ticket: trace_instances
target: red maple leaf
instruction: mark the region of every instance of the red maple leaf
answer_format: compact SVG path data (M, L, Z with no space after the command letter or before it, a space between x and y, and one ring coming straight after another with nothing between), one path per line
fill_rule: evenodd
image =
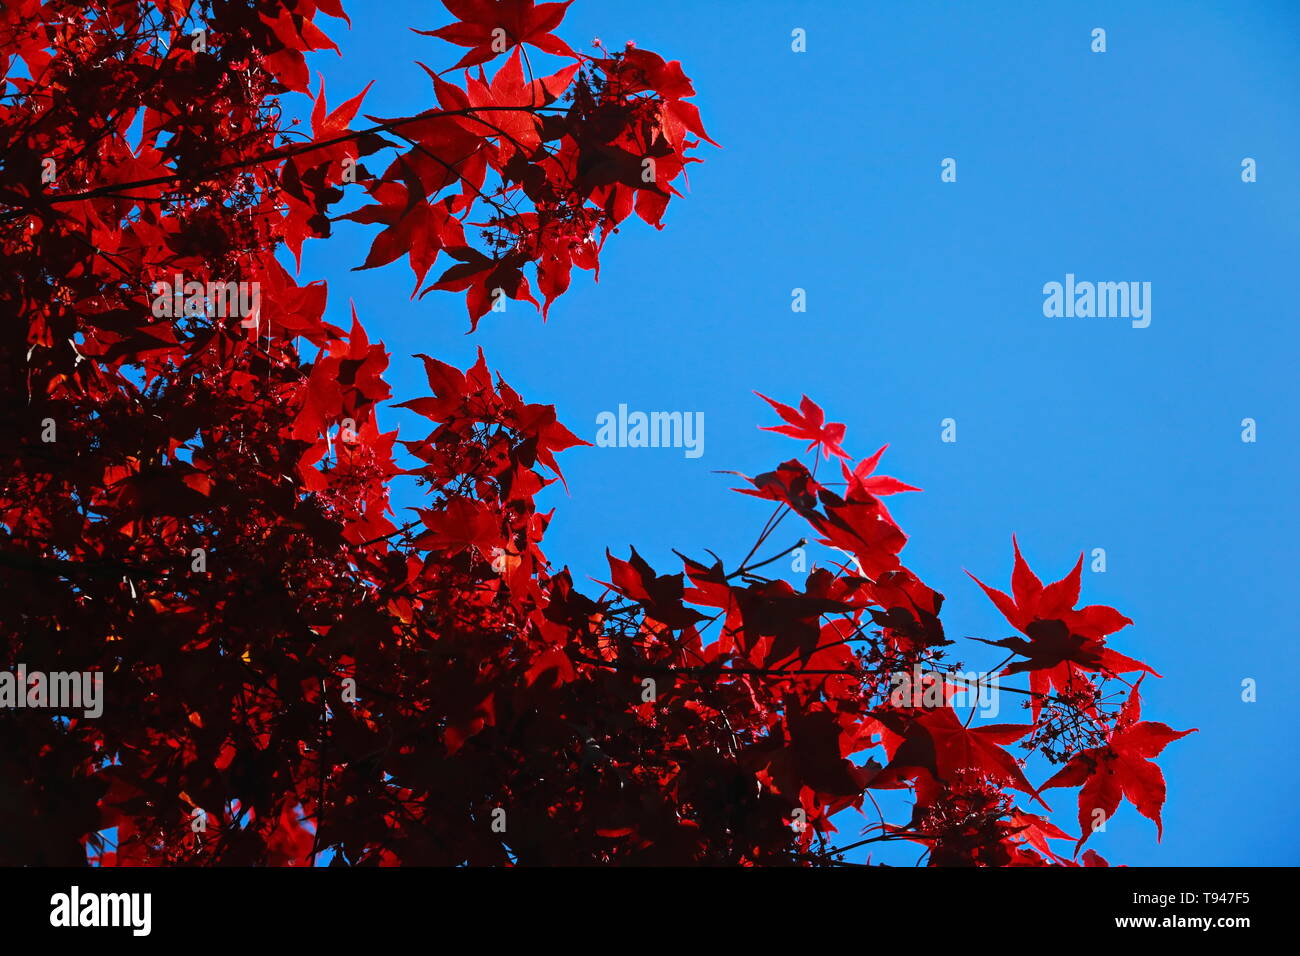
M443 0L443 5L459 21L432 31L413 31L423 35L436 37L457 45L471 48L452 68L466 67L489 61L502 52L525 43L551 54L577 58L577 54L552 32L562 21L572 0L535 5L533 0Z
M841 462L841 469L849 489L849 494L856 489L877 496L882 496L911 491L921 492L922 489L906 484L893 477L872 474L889 444L885 444L870 457L861 461L850 471L847 463Z
M367 93L373 85L373 80L358 94L331 111L327 111L325 92L325 81L323 75L318 74L320 81L320 88L315 98L311 119L313 140L321 141L335 138L347 131ZM314 151L311 155L316 160L318 151ZM346 148L347 143L341 143L337 146Z
M805 395L802 397L799 410L769 398L755 390L757 395L774 408L788 424L780 426L763 426L760 430L768 430L802 440L809 440L808 451L819 446L824 456L828 458L833 454L843 458L851 457L840 447L846 428L843 423L826 423L823 409Z
M1071 572L1060 581L1044 586L1026 563L1013 536L1015 559L1012 581L1013 597L987 585L970 574L1012 625L1029 637L1029 641L1014 637L996 641L976 640L1009 649L1026 658L1008 665L1003 674L1029 672L1035 721L1041 711L1042 701L1053 687L1068 695L1088 683L1076 670L1116 674L1144 671L1160 676L1148 665L1106 647L1103 638L1134 622L1111 607L1096 605L1075 609L1081 586L1082 554Z
M1140 721L1140 685L1143 678L1139 677L1104 745L1079 752L1039 789L1082 786L1078 800L1081 835L1076 845L1076 852L1100 824L1115 814L1122 797L1133 804L1141 814L1157 823L1158 841L1162 836L1161 810L1165 801L1166 787L1162 772L1151 759L1159 755L1167 744L1197 731L1193 729L1179 732L1160 722Z
M445 245L462 248L465 240L462 225L450 212L451 200L446 199L433 203L426 201L420 194L397 182L384 182L376 187L373 194L379 203L365 206L340 218L363 223L384 223L387 227L374 238L365 262L353 270L364 270L387 264L406 254L416 278L416 291Z
M1020 838L1050 859L1061 860L1051 849L1047 841L1051 839L1073 840L1074 838L1044 818L1016 808L1011 814L1009 820L1015 829L1011 836Z
M658 575L633 547L630 560L626 562L613 556L607 549L606 555L611 571L611 582L598 582L641 604L654 619L675 628L687 627L703 619L703 615L684 606L684 578L682 574Z
M959 774L973 770L994 781L1004 784L1029 795L1047 807L1024 775L1017 761L1001 747L1020 739L1033 729L1032 725L1003 724L967 727L949 706L925 710L911 721L900 721L900 714L889 714L881 719L886 727L902 724L904 729L900 740L896 730L890 762L873 781L873 786L895 783L923 769L935 783L948 784L955 782Z

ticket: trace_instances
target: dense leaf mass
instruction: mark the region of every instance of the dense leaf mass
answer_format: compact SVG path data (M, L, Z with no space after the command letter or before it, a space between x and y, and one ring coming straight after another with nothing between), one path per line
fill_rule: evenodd
M568 4L509 0L444 0L453 23L424 32L455 47L452 67L429 73L430 109L394 119L365 113L370 86L327 101L323 78L313 89L304 53L337 49L327 34L347 19L337 0L93 2L11 0L0 11L0 304L0 585L0 665L103 675L103 714L0 708L0 864L559 864L563 863L830 864L850 845L913 840L935 865L1078 865L1048 841L1083 840L1127 798L1159 825L1165 783L1152 759L1182 732L1138 719L1138 690L1123 675L1151 669L1106 644L1129 620L1108 607L1079 607L1080 570L1044 588L1016 549L1011 595L985 590L1022 636L989 642L1009 651L1003 675L1028 672L1026 724L976 723L954 703L970 682L948 663L940 596L901 563L906 538L881 498L917 490L844 451L845 429L806 396L798 408L767 399L811 456L746 480L746 493L773 503L772 515L741 565L685 557L678 571L660 574L638 554L610 556L607 590L589 597L541 551L548 519L534 499L561 476L559 453L581 442L547 405L528 403L480 360L466 371L422 355L429 392L398 403L429 421L426 433L400 437L379 424L390 356L353 311L347 329L326 322L327 287L285 267L342 219L376 228L361 269L407 260L418 297L438 289L462 294L472 328L504 296L546 308L569 288L574 267L597 274L602 246L633 215L658 228L706 134L682 65L638 48L578 54L558 35ZM770 541L791 511L844 560L782 579ZM1051 787L1079 787L1080 835L1069 834L1028 809ZM390 500L395 477L414 477L425 500L402 522ZM887 822L874 793L909 792L911 819ZM834 839L833 814L862 810L863 838ZM1064 766L1039 789L1024 772L1033 752ZM282 97L309 97L310 131L284 119ZM841 463L835 491L815 471L831 455ZM900 694L898 674L926 676Z

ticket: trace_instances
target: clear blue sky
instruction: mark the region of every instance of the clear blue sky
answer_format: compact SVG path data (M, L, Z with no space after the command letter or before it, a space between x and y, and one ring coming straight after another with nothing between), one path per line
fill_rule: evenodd
M704 412L705 454L691 460L678 449L578 448L561 457L572 495L556 490L546 553L578 576L605 576L604 549L635 545L660 571L677 570L670 549L741 559L768 513L764 505L731 492L723 468L756 474L797 452L794 442L755 429L775 420L751 388L793 403L805 391L848 427L847 448L860 457L889 441L884 471L926 489L889 504L910 539L904 560L946 598L948 634L1005 637L1010 629L962 570L1007 587L1013 531L1044 581L1063 576L1083 549L1106 548L1108 572L1084 575L1084 602L1113 604L1137 622L1110 641L1165 675L1144 683L1146 716L1201 732L1171 744L1160 761L1169 784L1164 843L1128 803L1090 845L1116 863L1188 865L1300 863L1294 820L1299 678L1292 588L1298 552L1295 283L1300 213L1300 6L1292 2L746 2L575 2L559 33L577 48L599 35L611 48L629 40L684 63L710 134L725 146L691 169L692 193L671 205L663 233L636 222L607 244L599 286L580 272L545 324L525 305L488 317L471 337L462 300L444 293L412 303L406 263L355 273L377 228L342 224L332 240L307 243L302 278L329 277L331 321L346 327L349 296L372 334L392 350L395 402L427 393L416 351L466 367L481 344L491 365L528 399L557 405L562 422L594 442L597 413L618 408ZM439 3L395 1L371 8L353 1L354 29L325 20L346 56L315 55L333 106L375 78L364 112L395 117L434 105L429 82L415 59L443 69L459 51L408 31L451 21ZM1083 280L1152 282L1152 325L1143 330L1121 319L1044 318L1042 286L1069 273ZM1074 791L1051 791L1056 821L1076 833ZM414 437L420 421L394 411L383 423ZM973 644L960 654L971 667L996 663ZM807 289L808 313L791 314L792 288ZM940 420L957 419L958 442L940 442ZM958 160L958 182L939 182L944 157ZM1258 161L1258 183L1240 181L1242 158ZM1241 702L1241 680L1258 680L1258 703ZM1107 30L1107 53L1090 52L1092 28ZM790 52L790 31L807 30L808 52ZM1258 442L1242 443L1240 421L1258 421ZM853 816L841 817L843 843L857 838Z

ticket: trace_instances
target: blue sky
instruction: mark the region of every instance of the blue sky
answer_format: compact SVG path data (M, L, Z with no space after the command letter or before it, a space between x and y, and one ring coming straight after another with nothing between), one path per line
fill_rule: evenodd
M546 553L578 576L605 576L604 549L634 545L661 571L676 570L670 549L741 559L768 513L717 470L759 473L799 451L794 442L756 429L775 420L751 388L792 403L805 391L848 427L847 449L861 457L889 441L883 471L926 489L889 502L910 540L904 561L942 593L949 636L1005 637L1010 629L962 569L1007 588L1013 531L1044 581L1065 575L1081 551L1105 548L1107 572L1084 574L1084 603L1114 604L1136 622L1110 642L1164 674L1143 684L1146 717L1201 731L1170 745L1160 761L1169 784L1164 843L1128 803L1089 844L1114 862L1175 865L1300 864L1294 828L1297 630L1290 603L1298 528L1294 284L1300 224L1300 6L1287 2L820 2L617 3L576 0L559 34L577 48L599 35L612 48L628 40L684 63L710 134L724 146L691 168L691 194L671 204L662 233L636 221L607 243L599 286L582 272L546 322L515 302L469 337L463 300L443 293L412 303L406 263L355 273L377 228L341 224L333 239L305 246L302 279L329 278L331 321L347 327L350 296L371 334L390 348L395 402L428 393L415 351L466 367L482 345L492 366L529 400L555 404L568 427L593 442L599 412L629 409L704 412L704 455L688 459L681 449L578 448L561 457L571 494L555 489ZM353 2L354 27L325 20L345 56L314 55L334 106L375 78L364 112L393 117L433 106L429 80L414 61L450 66L458 50L410 32L450 22L440 3L394 0L375 9ZM1045 318L1043 283L1078 280L1151 282L1151 326L1137 330L1122 318ZM1050 791L1058 823L1075 833L1074 791ZM420 422L395 411L382 423L413 438ZM972 667L997 663L972 644L959 655ZM791 313L791 289L807 290L808 312ZM943 158L957 159L957 183L939 181ZM1258 182L1241 182L1242 158L1257 160ZM1258 702L1241 701L1242 679L1258 680ZM807 30L807 53L790 51L792 29ZM1093 28L1106 29L1107 52L1090 52ZM957 442L940 441L942 419L957 420ZM862 821L845 816L841 842L852 842ZM1242 442L1242 418L1257 420L1257 442ZM914 851L874 858L911 863Z

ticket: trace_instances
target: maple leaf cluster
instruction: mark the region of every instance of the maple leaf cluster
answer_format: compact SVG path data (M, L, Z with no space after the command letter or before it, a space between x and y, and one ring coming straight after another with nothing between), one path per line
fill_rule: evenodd
M1010 652L1002 676L1028 673L1029 724L974 724L951 704L965 681L947 661L941 597L901 563L906 538L881 498L918 489L876 472L884 449L856 463L843 446L846 430L806 396L798 409L770 399L784 434L809 444L814 468L792 458L743 489L776 508L740 565L684 557L676 574L610 554L605 592L586 596L540 549L549 520L535 498L562 477L557 454L583 442L558 421L554 407L526 402L480 359L467 371L422 355L430 394L397 403L430 422L423 438L381 429L389 351L371 340L354 307L348 330L326 321L327 283L299 280L278 260L343 220L379 226L361 269L408 259L418 293L463 293L472 326L503 296L549 305L568 289L573 268L596 272L603 243L632 215L658 227L705 132L682 66L639 48L578 54L556 34L569 4L512 0L445 0L455 22L426 33L464 50L450 70L428 72L437 105L413 117L357 119L369 87L330 110L322 81L313 95L304 53L336 48L317 20L347 18L337 0L117 3L17 0L0 9L0 241L5 322L0 328L0 665L103 674L106 699L99 718L0 709L0 863L308 865L647 863L834 865L854 845L912 840L941 865L1077 865L1079 848L1125 797L1159 826L1165 783L1152 758L1183 733L1139 718L1139 683L1151 669L1106 644L1129 620L1108 607L1078 607L1081 568L1044 587L1016 550L1011 595L984 588L1021 637L986 642ZM780 557L755 558L791 511L842 557L797 583L760 573ZM176 277L259 289L252 316L156 308L156 284ZM1054 787L1079 787L1080 834L1072 836L1027 808ZM1016 743L1063 766L1037 789L1008 748ZM879 791L911 793L912 819L891 824L874 811ZM395 478L413 478L426 499L401 521L391 501ZM921 668L936 693L899 701L894 676ZM833 816L862 810L865 838L835 845ZM311 98L309 134L283 119L288 95ZM816 477L818 457L840 461L841 491ZM544 77L532 73L538 53L564 64Z

